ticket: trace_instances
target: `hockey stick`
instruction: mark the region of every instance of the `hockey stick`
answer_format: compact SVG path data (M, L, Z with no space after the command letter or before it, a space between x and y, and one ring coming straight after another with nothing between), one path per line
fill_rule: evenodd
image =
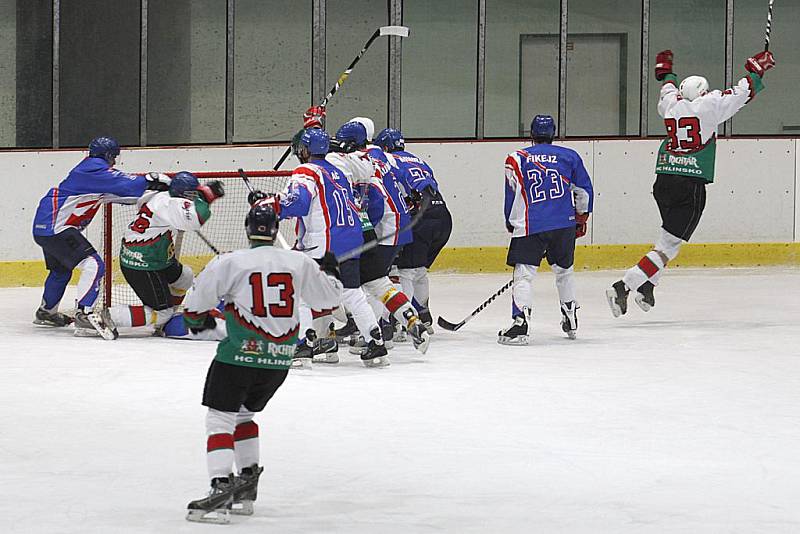
M767 51L769 50L770 40L771 27L771 23L773 11L773 6L774 0L769 0L768 13L766 28L765 33L765 46L764 50Z
M381 36L397 36L403 38L409 36L410 31L408 27L402 26L382 26L375 31L355 58L340 76L337 80L332 88L322 101L319 107L325 108L330 100L336 93L348 78L355 66L360 60L374 41ZM272 170L278 170L289 155L291 151L291 147L287 147L283 154Z
M455 324L445 320L444 318L440 316L437 321L439 326L446 330L453 331L457 331L475 316L488 306L489 304L513 285L513 279L508 282L478 307L468 316L459 323Z
M240 167L237 171L244 182L246 186L251 193L255 191L245 171ZM279 231L277 234L277 240L280 247L288 250L291 248L286 240Z
M219 255L221 254L221 251L213 245L213 243L198 230L193 231L198 235L203 242L211 249L214 254Z

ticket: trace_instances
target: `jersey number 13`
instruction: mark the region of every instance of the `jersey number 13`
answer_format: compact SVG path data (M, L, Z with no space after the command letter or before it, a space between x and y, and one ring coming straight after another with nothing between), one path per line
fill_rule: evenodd
M279 287L279 303L272 303L265 305L265 298L263 284L263 276L261 272L252 272L249 278L249 282L252 290L252 298L253 304L251 311L254 316L261 317L266 317L270 315L277 318L283 318L292 317L294 312L294 292L292 275L289 273L269 273L266 278L268 287Z

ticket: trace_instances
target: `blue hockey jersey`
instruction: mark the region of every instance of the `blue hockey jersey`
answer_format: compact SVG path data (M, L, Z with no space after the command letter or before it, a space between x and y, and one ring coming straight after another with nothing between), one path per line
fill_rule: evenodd
M112 168L103 158L87 157L78 164L58 186L51 188L45 196L41 199L34 218L33 236L51 236L69 228L76 228L81 231L90 223L102 204L111 202L132 203L143 194L146 188L146 181L144 175L132 175Z
M591 213L593 205L593 191L590 178L579 155L573 150L565 147L548 144L537 144L508 154L505 161L505 201L504 212L507 226L513 227L513 237L530 235L546 231L575 226L575 218L576 210L581 213Z
M380 231L381 223L376 224L373 220L376 214L370 214L370 218L379 235L388 235L395 234L391 243L382 240L380 244L404 245L413 241L412 231L408 228L411 219L409 212L395 174L396 169L382 149L374 145L369 145L366 152L372 159L376 169L383 183L387 197L385 201L386 208L382 208L381 219L383 227L390 226L387 230ZM370 206L374 206L374 202L370 200L368 206L368 215L370 211ZM397 233L402 227L407 229L401 232ZM388 221L392 222L391 225L384 224Z
M425 161L415 155L403 150L390 153L397 167L395 174L399 182L405 189L406 193L410 195L412 190L420 192L428 187L432 188L435 192L439 192L439 187L431 168Z

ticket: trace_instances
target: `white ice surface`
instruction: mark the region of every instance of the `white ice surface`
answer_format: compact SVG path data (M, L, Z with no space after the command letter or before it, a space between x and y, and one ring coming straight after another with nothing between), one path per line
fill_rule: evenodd
M390 369L365 369L351 355L338 367L317 366L310 374L293 373L259 419L264 470L255 515L225 527L185 522L185 505L206 492L204 413L199 401L214 343L142 338L108 341L72 337L69 331L33 327L31 320L41 294L37 289L0 289L0 532L73 533L293 532L392 533L469 532L800 532L800 270L669 271L656 291L657 307L647 315L633 305L627 317L612 319L602 293L621 273L577 273L577 285L581 304L579 340L569 341L561 335L552 275L537 275L533 346L507 347L496 345L496 330L509 324L507 294L457 334L438 331L425 358L417 356L407 344L394 350ZM436 275L432 282L434 312L457 322L507 280L503 275Z

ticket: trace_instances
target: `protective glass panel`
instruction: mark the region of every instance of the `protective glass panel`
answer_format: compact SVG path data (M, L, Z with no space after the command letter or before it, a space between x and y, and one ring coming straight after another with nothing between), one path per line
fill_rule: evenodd
M506 137L529 136L531 118L538 113L558 116L558 57L560 6L559 0L486 0L486 29L485 136Z
M765 88L751 103L733 117L733 134L767 134L800 135L800 111L795 94L800 83L800 33L797 28L800 17L800 2L796 0L789 2L775 2L770 41L770 49L775 55L776 67L763 76ZM747 58L764 49L764 42L767 13L767 2L735 2L734 7L734 25L733 84L745 74L744 63Z
M670 49L674 52L674 63L675 73L680 80L690 75L701 75L707 78L711 88L722 88L725 78L725 34L726 4L725 0L706 0L699 2L692 0L655 0L650 2L650 41L649 46L651 67L655 65L656 54L661 50ZM665 132L663 120L658 116L657 105L661 84L652 78L652 67L648 87L648 135L662 136Z
M108 135L115 138L123 145L139 145L140 45L140 3L123 0L63 0L60 4L60 115L59 119L60 143L64 147L85 146L97 135Z
M52 0L32 0L26 3L15 0L0 0L0 147L46 147L52 145Z
M570 0L568 4L567 74L566 95L566 132L568 136L639 135L640 74L641 68L641 0Z
M338 127L355 116L367 117L374 120L376 133L386 126L388 118L388 37L378 37L354 69L350 76L328 105L326 128L333 135ZM362 48L371 35L380 27L388 24L388 6L386 1L368 0L328 0L326 4L326 37L327 47L325 92L329 90Z
M438 137L475 137L476 84L477 64L477 1L443 0L432 2L425 0L404 0L403 5L403 22L412 29L411 37L402 42L402 97L401 106L403 134L413 138Z
M311 38L312 0L237 0L235 4L234 115L234 142L267 141L288 141L302 125L302 115L311 103Z
M151 145L225 142L226 32L226 0L149 0L147 28L148 47L147 72L147 143Z

